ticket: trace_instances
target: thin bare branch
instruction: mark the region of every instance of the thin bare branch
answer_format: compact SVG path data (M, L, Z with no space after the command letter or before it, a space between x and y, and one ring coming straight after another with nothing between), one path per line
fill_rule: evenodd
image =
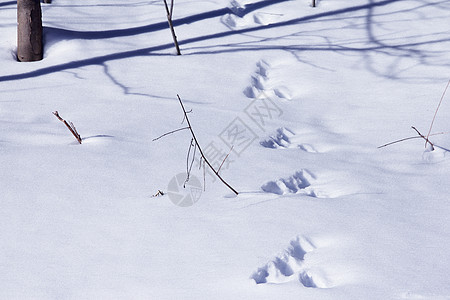
M75 132L78 137L79 135L73 123L72 122L68 122L70 123L70 128L71 128L73 132Z
M174 0L171 0L170 12L169 16L170 14L170 19L172 19L173 13L174 4Z
M72 122L69 121L69 123L61 117L60 116L58 112L59 111L54 111L56 112L52 112L58 119L59 120L65 124L65 125L77 140L79 144L82 144L82 140L81 136L80 136Z
M233 149L234 147L234 145L233 145L228 153L223 160L217 171L217 173L219 173L221 168L222 168L223 165L226 160Z
M150 197L153 197L151 198L155 197L164 196L165 194L163 191L159 190L158 191L158 192Z
M430 142L428 138L423 135L413 126L411 128L416 131L418 135L424 139L425 139L426 143L428 143L431 145L433 152L434 150L434 144Z
M391 142L388 143L377 147L378 149L381 148L385 147L401 142L412 139L422 138L419 136L415 136L411 137L405 138Z
M177 53L177 55L181 55L181 53L177 39L174 28L172 20L173 6L173 0L172 0L171 7L170 9L167 3L167 0L164 0L165 8L166 10L168 23L172 34L172 36Z
M184 128L180 128L166 133L152 140L153 141L159 140L161 138L166 136L177 132L180 131L185 130L190 128L188 127L182 127Z
M164 2L167 15L168 18L170 15L170 10L166 0L163 0L163 2Z
M199 162L199 170L201 170L202 164L202 157L200 157Z
M183 114L183 118L181 124L183 124L185 120L185 116ZM192 108L191 110L187 111L187 113L191 113L192 112Z
M204 161L203 163L203 181L204 191L206 191L206 166Z
M191 161L189 168L189 174L191 173L193 165L195 160L195 156L197 148L196 144L193 145L194 148Z
M400 139L377 147L378 149L381 148L385 147L401 142L412 139L423 138L420 136L412 136L414 137L409 137ZM430 136L433 136L438 135L445 134L445 132L442 132L438 133L430 134Z
M185 184L190 180L190 176L193 164L195 159L195 155L197 146L194 142L193 138L191 138L186 160L186 168L187 176L185 181L183 187L185 187ZM191 155L190 155L192 147L194 149L193 152L192 157L190 160Z
M449 80L443 93L441 97L440 101L436 110L430 126L428 133L426 137L425 147L427 146L428 140L429 137L435 120L437 114L442 102L448 88L450 84L450 80Z
M208 166L214 173L222 182L225 185L237 195L238 195L238 192L225 181L214 168L211 164L207 159L202 150L193 130L189 119L187 115L187 112L181 99L179 95L177 95L180 104L184 114L187 123L193 139L196 145L201 156L204 160L204 161Z

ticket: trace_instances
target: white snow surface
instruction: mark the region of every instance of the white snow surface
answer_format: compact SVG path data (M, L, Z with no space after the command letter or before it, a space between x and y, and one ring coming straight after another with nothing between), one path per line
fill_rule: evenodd
M58 0L42 5L45 42L43 61L22 64L16 61L16 2L1 0L0 11L0 299L446 299L450 299L450 204L449 200L450 152L450 92L445 95L433 125L431 141L435 144L434 151L419 137L378 149L380 145L407 137L418 137L411 125L426 135L450 75L450 0L320 0L314 9L308 0L176 0L173 17L182 55L176 56L162 0L90 0L76 1ZM177 94L181 96L199 143L216 168L229 153L219 173L240 195L236 195L216 178L194 164L186 190L177 174L185 172L191 135L186 129L153 141L162 134L186 126ZM52 112L74 123L84 142L80 145ZM189 196L190 190L198 193L185 205L174 205L176 194ZM188 186L194 182L207 185L199 190ZM152 197L160 190L165 195Z

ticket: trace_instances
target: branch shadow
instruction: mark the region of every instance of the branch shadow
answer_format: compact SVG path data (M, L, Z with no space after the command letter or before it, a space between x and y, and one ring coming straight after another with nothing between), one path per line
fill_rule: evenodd
M374 9L380 7L394 4L403 0L385 0L377 2L370 0L367 4L354 6L315 14L275 23L247 28L204 35L179 41L180 45L191 52L183 55L212 55L222 53L254 51L277 50L288 51L294 55L300 51L325 51L345 53L354 52L366 53L366 66L371 72L378 73L373 66L373 60L369 55L375 53L397 57L413 57L426 64L426 58L433 55L433 50L418 49L422 46L446 42L450 42L450 35L443 30L443 37L418 41L405 42L388 44L379 39L374 32L373 26L377 25ZM352 18L344 14L363 10L364 15L359 15L353 18L366 18L365 24L366 38L358 42L360 46L356 46L351 43L334 42L325 36L320 37L325 41L321 43L299 45L296 39L294 45L285 46L273 43L286 38L302 36L302 31L284 36L272 38L261 37L256 41L240 43L230 43L211 46L185 47L193 43L238 35L248 35L260 31L300 24L308 22L325 22L337 19L332 17ZM157 52L172 48L171 43L100 56L69 62L24 73L0 76L0 82L36 77L65 70L91 65L103 65L107 62L126 58L142 56L166 56L171 54ZM64 38L73 37L90 39L126 36L167 28L169 28L165 21L147 26L103 32L84 32L68 31L63 29L47 28L49 34L60 33ZM186 24L220 16L227 13L234 13L229 7L180 19L174 21L177 25ZM241 14L245 15L257 9L288 0L263 0L246 6ZM422 5L408 10L417 9L424 6L439 5L447 1L443 1L431 3L420 1ZM390 76L392 75L378 74L382 76ZM440 65L450 65L440 62ZM269 41L273 45L266 45Z
M46 34L59 36L63 36L66 39L83 39L87 40L98 39L105 39L137 35L167 29L169 28L168 22L164 21L152 24L130 28L102 31L78 31L47 26L44 29ZM263 0L258 2L245 5L245 7L237 12L228 7L198 14L173 20L174 26L177 26L189 24L205 20L222 16L230 13L237 14L240 18L258 9L270 6L272 5L291 0Z
M300 31L282 36L271 38L260 37L258 41L200 47L183 48L192 52L188 55L200 54L205 55L211 54L238 52L276 50L283 50L289 52L299 60L301 51L319 51L343 53L361 53L367 70L377 75L391 79L406 79L400 75L403 70L399 65L405 59L409 59L412 63L431 66L450 67L450 62L436 60L437 56L447 51L443 45L439 50L433 49L433 45L444 43L450 43L450 32L444 28L436 27L436 32L427 35L423 34L412 34L398 38L391 38L375 34L374 26L382 27L386 24L374 18L403 13L413 13L420 18L412 17L411 21L420 22L425 15L420 9L433 6L442 10L450 11L450 3L445 0L429 2L419 0L417 6L400 9L394 9L389 12L375 13L375 8L392 4L401 0L375 2L374 0L369 0L367 4L313 15L263 26L267 29L304 23L318 22L322 23L344 19L350 23L357 23L351 18L364 20L364 24L353 25L354 30L365 30L365 36L361 34L357 41L350 38L346 41L335 41L325 32L322 36L317 32ZM299 44L297 39L290 45L276 43L284 39L291 40L295 37L310 37L321 38L323 42L313 44L311 42ZM255 38L257 36L249 34L259 30L259 27L239 29L234 32L250 36ZM384 67L380 67L380 57L388 58L392 61L391 65L382 70L377 70ZM208 39L225 36L225 32L213 35L198 37L198 42L204 38ZM364 10L365 14L348 17L344 13ZM323 31L330 31L337 30L331 26L327 28L324 25ZM388 20L388 22L397 22L396 17L391 17L393 21ZM309 63L302 60L301 63ZM348 28L353 27L349 24Z
M113 138L116 136L106 135L92 135L94 136L83 137L82 139L83 141L96 138Z
M8 1L0 3L0 7L14 5L18 4L17 3L17 1Z
M433 145L436 147L446 152L450 152L450 149L436 145Z

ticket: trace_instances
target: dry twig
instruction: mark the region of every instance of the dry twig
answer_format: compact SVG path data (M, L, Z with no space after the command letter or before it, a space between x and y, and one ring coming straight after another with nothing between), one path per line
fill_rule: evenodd
M412 139L423 138L422 136L414 136L410 137L404 138L391 142L388 143L377 147L377 148L381 148L385 147L401 142ZM438 135L445 134L445 132L441 132L439 133L431 134L428 136L433 136Z
M450 80L449 80L445 89L442 95L439 103L436 110L430 126L427 136L425 140L426 140L425 147L427 146L428 140L429 137L435 120L437 113L440 107L447 90L450 84Z
M155 197L164 196L165 194L163 191L159 190L158 191L158 192L150 197L153 197L151 198Z
M58 111L53 112L53 113L60 121L64 123L69 130L74 136L77 140L80 145L82 143L82 139L72 122L68 122L59 116L59 115Z
M380 146L376 148L381 148L397 143L412 139L421 138L425 140L425 149L429 143L431 146L432 151L434 151L436 146L437 147L446 151L450 151L450 150L434 144L428 139L430 138L428 137L442 134L446 134L443 132L431 134L432 128L438 111L440 107L447 90L450 85L450 80L449 80L443 93L441 97L438 105L434 115L427 135L425 136L415 127L414 126L410 127L414 130L415 130L418 135L418 136L409 137L400 139Z
M163 137L179 131L189 129L189 127L182 127L184 128L180 128L166 133L158 137L153 139L152 141L154 141L158 140Z
M220 171L220 170L228 157L232 150L233 150L234 146L232 146L230 150L223 160L217 171L218 174Z
M190 122L187 114L191 111L186 111L183 103L179 95L177 95L180 105L183 111L184 116L183 121L186 120L188 127L178 129L167 133L162 135L154 140L156 140L162 137L181 130L185 129L189 129L192 137L190 143L186 161L187 175L186 184L189 180L190 172L191 172L194 160L196 150L200 153L200 167L203 160L203 172L205 175L205 163L222 182L226 186L238 196L238 192L220 176L219 172L221 167L225 161L228 156L226 156L218 170L216 171L204 154L202 149L197 139ZM191 157L191 150L193 147L193 153Z
M207 159L202 150L193 130L188 117L187 112L179 95L177 95L180 104L184 114L185 119L187 123L193 139L198 149L200 154L204 161L208 166L214 173L222 182L224 184L238 196L238 192L225 181L214 168Z
M168 23L171 31L174 43L177 53L177 55L181 55L181 53L177 39L174 28L172 20L174 4L174 0L171 0L170 9L166 0L164 0L165 8L166 10Z
M425 139L426 143L425 145L427 145L428 142L431 146L431 149L434 151L435 150L434 145L433 143L429 141L428 137L426 137L419 132L413 125L412 128L412 129L416 131L419 136L420 137L424 139Z

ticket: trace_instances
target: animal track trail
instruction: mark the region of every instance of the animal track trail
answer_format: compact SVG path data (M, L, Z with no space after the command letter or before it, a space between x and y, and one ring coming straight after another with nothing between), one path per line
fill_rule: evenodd
M293 194L297 193L302 192L310 196L317 197L313 189L307 189L316 179L315 175L306 169L301 170L296 172L292 175L288 177L279 179L274 181L270 181L264 184L261 188L264 191L268 193L272 193L280 195L289 194L289 193Z
M270 64L264 60L260 60L256 65L256 71L251 76L250 80L251 84L245 88L243 92L246 97L253 99L262 97L267 98L276 98L288 100L292 100L292 93L288 88L283 85L279 84L275 75L271 75L272 71L275 67Z
M307 265L307 254L313 252L316 248L307 238L300 236L290 241L290 246L279 255L275 257L269 262L260 268L251 275L251 279L257 284L271 283L278 284L298 280L303 286L311 288L325 288L329 287L325 274L319 275L319 272L311 272Z
M276 22L280 20L284 14L272 12L267 10L263 11L259 11L247 13L248 4L253 4L251 3L245 3L249 1L242 1L232 0L229 7L232 13L226 15L222 18L221 22L231 29L234 30L251 27L260 26L265 26Z
M260 142L260 145L266 148L276 149L283 148L298 148L306 152L312 153L316 153L318 152L313 145L306 143L301 143L295 133L291 130L284 127L276 129L276 133L270 136L266 139Z
M282 196L291 194L304 195L311 197L322 199L333 199L347 195L357 193L359 189L357 186L343 182L340 178L346 175L345 174L334 172L326 174L322 174L320 178L307 169L302 169L289 176L269 181L261 186L262 191Z
M233 13L237 16L239 17L243 17L245 13L245 5L243 5L239 2L235 0L231 0L233 1L230 1L230 8Z

